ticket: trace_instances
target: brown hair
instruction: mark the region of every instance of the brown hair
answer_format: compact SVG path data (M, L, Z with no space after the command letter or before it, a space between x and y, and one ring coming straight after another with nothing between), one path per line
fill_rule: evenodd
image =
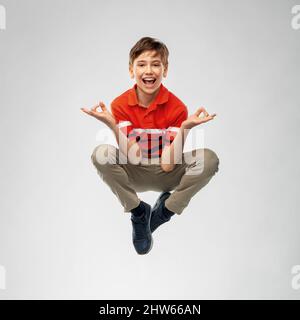
M163 43L159 40L155 38L147 37L143 37L134 45L130 51L129 56L129 65L133 65L134 60L142 53L147 50L154 50L158 53L159 53L163 64L166 68L168 65L168 59L169 53L168 49L164 43Z

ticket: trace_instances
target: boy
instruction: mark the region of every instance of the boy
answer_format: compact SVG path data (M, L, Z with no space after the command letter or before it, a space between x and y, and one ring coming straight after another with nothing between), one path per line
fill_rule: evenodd
M90 109L80 108L86 113L103 122L114 132L119 148L105 144L97 146L92 153L91 159L99 175L117 197L124 208L124 212L131 212L133 246L138 254L146 254L151 250L153 241L152 234L159 226L170 220L174 214L180 215L191 199L200 189L206 185L218 170L219 160L215 152L209 149L198 149L186 153L182 153L187 134L190 129L202 123L212 120L217 114L209 115L205 108L199 108L194 114L189 117L187 108L182 101L164 87L162 83L162 78L167 76L169 52L165 44L156 39L149 37L143 37L131 48L129 56L129 71L131 78L136 81L133 87L114 99L111 104L111 114L102 102ZM138 198L136 192L143 192L149 190L162 192L153 207ZM96 111L100 107L103 111ZM204 117L199 117L202 112ZM171 195L170 190L175 190Z

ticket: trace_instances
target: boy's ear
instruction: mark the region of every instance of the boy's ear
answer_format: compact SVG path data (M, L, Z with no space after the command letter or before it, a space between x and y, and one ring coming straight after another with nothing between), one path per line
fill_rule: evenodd
M132 65L129 65L129 68L130 78L134 79L132 78L134 78L133 67Z
M166 77L168 72L168 65L165 67L164 68L163 77Z

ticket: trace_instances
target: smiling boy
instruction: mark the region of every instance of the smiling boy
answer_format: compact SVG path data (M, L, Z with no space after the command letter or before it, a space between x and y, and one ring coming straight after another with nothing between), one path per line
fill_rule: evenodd
M191 199L200 189L206 185L218 170L219 160L215 152L210 149L198 149L183 153L184 144L189 130L198 125L214 119L216 114L209 115L205 108L199 108L195 113L188 117L188 110L184 103L165 87L161 80L167 76L169 52L165 44L155 38L143 37L131 48L129 56L129 69L130 77L135 80L134 86L114 99L111 104L111 114L102 101L91 109L81 108L81 110L106 124L115 134L119 149L107 144L98 145L94 150L91 157L93 163L103 181L109 186L124 208L124 212L131 212L133 246L138 254L146 254L151 250L153 242L152 233L161 225L170 220L174 214L180 215ZM144 192L149 190L162 192L152 209L149 204L139 199L136 192ZM96 110L101 107L101 111Z

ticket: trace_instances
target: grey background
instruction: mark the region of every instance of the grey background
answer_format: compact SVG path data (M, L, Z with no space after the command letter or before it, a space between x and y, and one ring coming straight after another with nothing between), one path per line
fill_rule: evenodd
M112 1L54 0L32 1L0 0L7 10L7 29L0 32L0 135L1 143L0 264L6 268L6 290L0 290L0 299L212 299L264 299L300 299L300 290L293 290L291 268L300 263L299 232L299 188L300 168L299 136L300 106L299 86L300 64L299 60L300 30L291 29L291 8L298 2L285 0L277 1L175 1ZM211 182L194 197L186 211L155 232L153 250L147 256L137 256L131 243L131 226L129 217L106 185L100 180L90 160L91 151L99 142L104 125L80 111L80 107L93 105L101 100L107 104L134 84L128 73L128 56L130 48L143 36L154 36L165 42L170 51L170 70L164 85L187 104L190 114L202 105L211 113L217 113L217 117L202 127L205 133L205 146L214 150L220 158L220 170ZM152 205L159 193L151 192L138 195Z

